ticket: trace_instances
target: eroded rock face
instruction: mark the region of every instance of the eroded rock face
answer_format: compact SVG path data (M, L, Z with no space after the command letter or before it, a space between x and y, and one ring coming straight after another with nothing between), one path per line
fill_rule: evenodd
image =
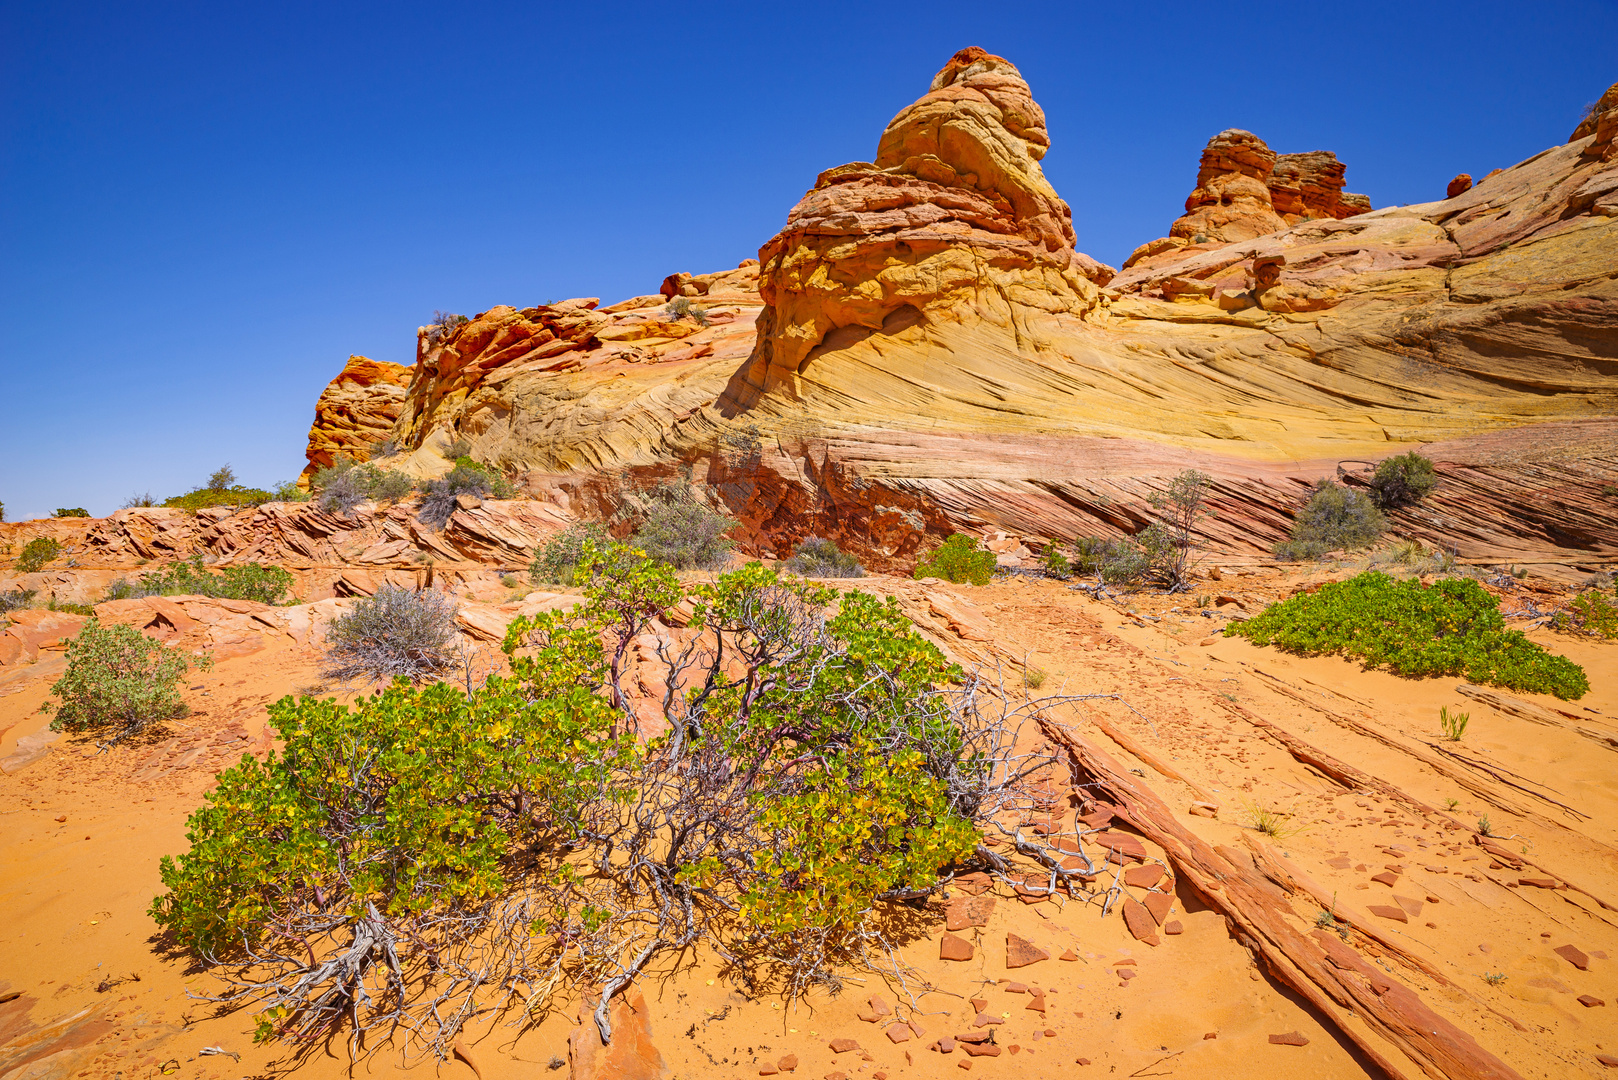
M340 454L364 461L373 445L389 437L403 406L412 370L404 366L352 354L343 369L328 385L317 401L306 454L308 464L299 480L301 486L307 489L309 476L320 469L332 465Z
M1023 77L1009 61L974 47L957 52L934 78L928 93L898 114L880 136L875 162L858 162L827 170L789 215L786 227L760 249L760 293L766 305L752 361L727 390L727 397L744 406L799 374L818 349L928 318L976 318L1010 328L1028 311L1081 314L1096 301L1095 283L1108 281L1113 271L1076 252L1070 210L1048 183L1039 165L1050 145L1044 117Z
M1344 191L1345 166L1329 151L1277 155L1255 133L1229 128L1212 138L1202 153L1196 186L1186 200L1186 213L1171 225L1169 236L1141 245L1125 263L1125 270L1156 256L1158 265L1167 265L1183 257L1180 249L1245 241L1274 233L1301 221L1346 218L1372 210L1368 197Z

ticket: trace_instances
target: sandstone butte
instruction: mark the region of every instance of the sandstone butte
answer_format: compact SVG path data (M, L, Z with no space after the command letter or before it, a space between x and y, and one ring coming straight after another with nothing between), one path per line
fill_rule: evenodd
M1196 189L1165 245L1117 273L1076 250L1070 211L1040 170L1052 142L1028 84L1010 62L974 48L957 53L880 135L874 160L828 168L787 216L785 228L734 271L668 277L658 292L604 307L593 297L528 308L496 306L447 334L424 329L390 436L400 439L402 468L420 475L448 467L437 451L455 440L581 517L612 513L625 490L683 470L742 522L748 551L777 550L813 532L834 537L875 566L901 568L940 533L1001 529L1034 541L1136 531L1152 518L1147 498L1186 466L1207 470L1217 486L1201 541L1217 552L1258 554L1283 535L1310 482L1340 474L1353 482L1382 457L1416 447L1436 460L1443 480L1434 498L1395 519L1395 529L1471 559L1563 564L1618 555L1618 534L1600 489L1618 479L1618 107L1610 90L1573 137L1440 202L1371 210L1363 197L1342 192L1343 166L1328 152L1277 155L1247 131L1222 131L1204 151ZM381 436L400 389L394 378L355 378L353 362L327 392L309 442L310 465L356 438ZM678 296L707 311L707 326L666 309Z

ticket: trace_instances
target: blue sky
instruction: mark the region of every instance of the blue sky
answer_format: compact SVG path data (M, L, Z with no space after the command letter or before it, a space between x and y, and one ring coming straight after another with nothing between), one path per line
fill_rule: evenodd
M229 461L244 481L263 486L297 475L315 398L350 353L410 363L415 329L437 309L467 312L583 295L614 300L655 289L668 272L720 270L753 255L823 168L872 157L880 131L957 48L978 44L1017 63L1046 112L1054 144L1044 168L1073 209L1080 249L1116 266L1136 244L1163 234L1192 186L1201 145L1226 126L1253 129L1281 153L1330 148L1347 163L1348 186L1380 206L1438 198L1455 172L1482 174L1565 140L1583 107L1618 77L1618 3L1182 4L456 4L88 4L0 2L0 388L0 498L11 521L71 505L108 513L132 493L180 494Z

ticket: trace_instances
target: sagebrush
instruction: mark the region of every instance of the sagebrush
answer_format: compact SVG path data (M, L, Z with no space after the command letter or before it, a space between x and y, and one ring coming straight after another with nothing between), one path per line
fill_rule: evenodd
M1369 495L1329 480L1321 480L1297 515L1288 540L1275 544L1274 551L1280 558L1295 560L1317 559L1329 552L1363 548L1374 544L1386 529L1386 520Z
M386 683L398 678L415 681L435 676L452 667L457 605L452 597L437 589L412 590L384 583L372 597L359 598L351 610L333 620L327 631L324 676L344 682L357 679Z
M611 540L604 526L596 523L578 523L567 528L536 549L535 558L530 567L530 579L534 584L547 583L574 586L577 568L584 555L586 542L601 547Z
M361 463L345 456L339 456L333 465L318 470L311 479L311 487L317 494L317 503L323 511L347 515L364 501L397 501L412 493L416 484L401 472L381 469L370 463Z
M15 565L16 573L36 573L43 569L45 565L59 557L62 551L62 545L52 537L36 537L28 542L23 548Z
M792 556L784 562L785 567L795 573L810 577L847 578L864 577L864 569L855 557L842 551L833 540L819 537L809 537L798 544Z
M290 597L295 581L291 573L281 567L264 565L255 562L219 568L217 572L208 571L199 555L190 560L172 563L168 567L144 573L135 584L121 577L110 584L102 600L115 600L157 595L193 595L249 601L273 605L282 603Z
M739 523L734 519L699 502L685 485L665 483L646 493L641 500L645 510L641 523L630 538L630 543L654 559L678 569L718 570L728 563L733 544L725 535Z
M1437 485L1437 477L1432 461L1415 450L1385 459L1377 465L1367 484L1374 491L1377 504L1384 509L1394 509L1414 504L1425 498Z
M457 460L453 469L443 477L424 482L420 487L422 499L418 514L418 520L436 529L443 529L458 507L458 499L463 495L478 498L510 499L514 496L515 490L512 484L498 472L463 456Z

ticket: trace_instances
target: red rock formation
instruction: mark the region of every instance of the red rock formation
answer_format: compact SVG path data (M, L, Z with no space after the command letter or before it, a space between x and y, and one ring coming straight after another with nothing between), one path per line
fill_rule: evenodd
M371 360L363 356L351 355L343 370L328 385L319 398L306 452L308 464L299 479L300 486L307 489L309 477L317 470L331 465L340 454L364 460L373 444L388 438L404 404L406 388L411 379L411 369L402 365Z
M1589 108L1586 114L1569 137L1569 143L1596 134L1604 116L1618 108L1618 83L1614 83Z
M953 311L1010 328L1025 307L1048 313L1087 311L1112 271L1075 251L1070 210L1045 179L1039 165L1050 145L1043 114L1018 70L1006 60L974 47L957 52L934 78L928 93L898 114L882 133L874 163L858 162L825 171L789 215L785 229L761 248L760 294L767 305L751 364L727 389L726 400L744 404L793 378L834 332L879 331L895 316L913 323L916 313Z
M1313 151L1304 153L1279 155L1269 185L1275 211L1290 225L1301 221L1327 218L1341 219L1370 211L1372 207L1367 196L1343 192L1346 167L1330 151Z
M1470 174L1461 173L1451 180L1446 189L1446 199L1451 199L1471 189L1473 185L1473 179Z

